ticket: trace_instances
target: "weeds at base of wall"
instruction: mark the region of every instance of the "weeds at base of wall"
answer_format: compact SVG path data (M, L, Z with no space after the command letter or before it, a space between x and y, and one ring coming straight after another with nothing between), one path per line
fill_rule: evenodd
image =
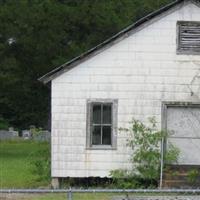
M80 178L73 178L67 177L69 178L62 178L59 180L60 184L60 188L64 189L69 188L79 188L86 189L90 188L109 189L117 189L115 188L130 189L135 188L135 189L139 188L144 189L148 187L149 188L153 189L157 188L154 186L158 183L156 182L152 182L152 180L143 180L138 177L120 178L102 178L98 177Z
M192 170L188 171L187 176L187 181L192 184L195 184L198 180L200 174L198 170L196 169L190 169Z
M30 162L33 167L32 168L32 173L36 175L38 177L37 180L37 181L50 182L51 178L51 157L50 148L50 144L48 144L48 148L38 150L32 154L30 156ZM36 159L32 159L33 156ZM42 143L38 143L39 145Z
M158 184L158 181L155 179L148 179L140 178L142 177L137 174L137 175L133 173L129 170L117 169L119 170L114 170L110 173L112 177L113 183L112 181L112 186L116 188L129 189L135 188L136 189L147 189L145 188L153 189L157 188Z

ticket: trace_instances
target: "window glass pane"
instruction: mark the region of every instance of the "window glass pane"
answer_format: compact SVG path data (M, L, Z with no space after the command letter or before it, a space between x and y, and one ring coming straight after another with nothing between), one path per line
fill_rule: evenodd
M93 123L97 124L101 124L101 105L93 105Z
M111 145L111 126L104 126L103 129L102 144L105 145Z
M92 145L100 145L101 143L101 126L93 126L92 139Z
M111 124L111 110L112 106L110 105L103 105L103 124Z

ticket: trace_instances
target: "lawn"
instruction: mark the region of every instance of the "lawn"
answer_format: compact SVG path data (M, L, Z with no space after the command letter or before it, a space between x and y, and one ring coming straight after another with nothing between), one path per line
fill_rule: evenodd
M65 194L23 194L0 194L0 199L3 200L8 200L6 199L13 200L65 200L67 199L67 195ZM125 197L125 195L116 194L106 193L91 193L87 194L83 193L84 194L77 193L75 194L73 194L73 200L112 200L115 196L120 197L118 196L123 197L120 199L124 199L122 198Z
M0 188L29 188L44 187L48 185L48 183L43 181L38 181L38 179L37 175L33 173L33 164L31 164L31 161L35 160L37 155L33 155L39 150L42 151L47 149L48 148L48 144L43 142L44 143L31 141L17 140L19 141L0 141Z
M143 199L149 200L147 199L156 200L160 199L179 200L189 200L187 199L195 200L199 200L200 196L197 194L181 194L175 193L177 194L171 193L167 193L169 194L163 193L158 194L156 193L134 193L136 194L130 193L128 197L124 194L102 193L92 193L86 194L84 193L78 194L73 194L72 199L73 200L115 200L113 199L119 200L126 199L145 200ZM0 199L3 200L52 200L64 200L68 199L66 194L0 194Z
M47 143L41 143L30 141L19 140L17 141L0 141L0 188L35 188L48 187L50 183L38 181L38 176L33 173L33 166L30 161L36 160L36 156L37 156L36 152L41 151L46 151L48 147L49 147ZM9 199L10 200L65 200L67 195L65 194L4 194L0 194L0 199L3 200ZM107 194L104 193L100 194L73 194L73 200L111 200L115 194Z

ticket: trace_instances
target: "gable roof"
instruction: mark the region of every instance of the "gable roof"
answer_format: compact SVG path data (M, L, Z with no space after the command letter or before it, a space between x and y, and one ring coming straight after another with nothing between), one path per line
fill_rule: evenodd
M140 27L148 22L151 22L154 18L164 14L165 13L173 8L175 8L184 4L185 3L192 2L197 5L199 6L200 4L200 0L177 0L155 11L140 19L131 25L119 32L103 42L91 49L85 52L79 56L69 61L49 72L38 79L40 81L46 84L55 78L64 73L75 67L79 64L96 55L101 52L107 48L127 37Z

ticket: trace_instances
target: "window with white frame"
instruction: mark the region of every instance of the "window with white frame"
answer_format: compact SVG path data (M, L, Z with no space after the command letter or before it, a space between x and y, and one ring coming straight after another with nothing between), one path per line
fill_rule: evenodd
M87 147L90 148L116 148L116 141L117 121L117 100L90 100L88 101L87 118Z
M177 40L177 53L184 54L199 54L200 52L200 22L194 21L178 21L177 24L177 35L178 33Z

